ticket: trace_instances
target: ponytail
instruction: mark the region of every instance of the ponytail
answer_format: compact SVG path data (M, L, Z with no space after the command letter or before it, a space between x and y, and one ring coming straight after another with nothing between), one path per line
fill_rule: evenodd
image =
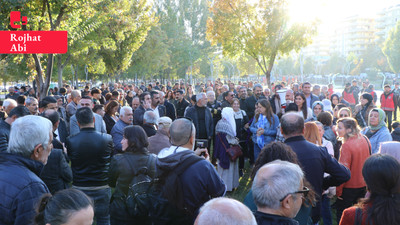
M52 196L51 194L44 194L40 200L38 206L36 210L36 215L34 219L35 224L38 225L44 225L46 224L45 219L45 210L48 203Z

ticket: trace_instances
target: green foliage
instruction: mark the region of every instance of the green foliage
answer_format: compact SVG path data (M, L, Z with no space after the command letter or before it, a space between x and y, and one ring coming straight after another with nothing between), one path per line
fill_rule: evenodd
M311 37L315 32L315 24L309 25L295 23L290 26L288 25L287 8L287 1L266 0L262 0L251 3L245 0L215 0L211 8L211 12L213 13L213 17L208 20L207 27L207 37L214 44L222 44L224 55L231 57L237 57L241 55L247 55L252 57L257 63L267 78L268 85L270 85L270 74L277 55L284 55L293 50L299 51L301 47L305 46L311 41Z
M389 35L384 44L383 51L383 52L387 58L388 63L391 69L394 73L400 73L400 21L399 21L394 29L390 31Z

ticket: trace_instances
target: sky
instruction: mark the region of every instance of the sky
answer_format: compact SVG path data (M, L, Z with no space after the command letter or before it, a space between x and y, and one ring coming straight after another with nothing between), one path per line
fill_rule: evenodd
M308 22L313 20L317 17L320 21L320 31L326 32L330 29L339 21L347 17L355 15L368 16L373 16L377 13L384 8L392 6L398 4L400 4L400 0L289 0L289 14L292 20L292 21L303 22Z

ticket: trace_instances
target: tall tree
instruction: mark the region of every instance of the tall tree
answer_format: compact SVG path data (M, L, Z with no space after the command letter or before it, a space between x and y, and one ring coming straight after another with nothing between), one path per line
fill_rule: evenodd
M387 60L391 69L395 74L400 73L400 21L399 21L394 29L392 29L389 33L388 37L384 43L383 52L387 58Z
M211 7L211 11L213 15L207 22L207 37L214 44L221 44L223 48L223 54L232 57L236 57L240 55L247 55L255 59L258 65L261 69L266 77L267 82L269 86L271 85L270 78L275 59L278 54L284 55L293 50L297 50L306 45L311 41L311 37L315 30L314 24L310 25L300 24L294 23L290 27L287 14L288 9L286 0L261 0L257 1L237 0L215 0Z

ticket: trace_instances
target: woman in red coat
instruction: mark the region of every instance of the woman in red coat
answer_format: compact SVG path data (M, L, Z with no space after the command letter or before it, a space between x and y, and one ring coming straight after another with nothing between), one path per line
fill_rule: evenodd
M344 212L339 225L351 225L355 224L366 225L394 225L399 224L400 218L400 192L400 164L396 159L391 156L383 154L374 154L365 161L362 171L362 174L367 185L368 190L370 194L368 198L362 199L358 205L347 209Z

